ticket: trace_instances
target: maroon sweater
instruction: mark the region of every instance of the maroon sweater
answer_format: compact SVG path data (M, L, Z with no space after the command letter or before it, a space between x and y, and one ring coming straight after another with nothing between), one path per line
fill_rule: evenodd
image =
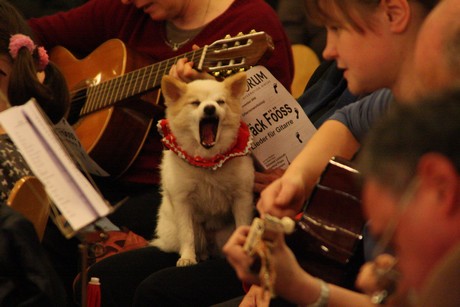
M164 42L165 34L165 22L154 21L147 15L133 5L123 5L120 0L91 0L85 4L70 11L35 19L30 19L29 24L35 32L38 41L48 49L58 45L64 46L75 54L85 55L90 53L105 41L114 38L120 39L132 50L148 55L155 62L175 57L191 50L194 43L201 47L223 38L228 34L234 36L240 32L247 33L252 30L265 31L273 38L275 49L270 57L258 63L264 66L289 90L293 75L293 61L289 42L275 12L264 0L235 0L229 9L205 27L196 37L185 44L175 52ZM160 137L156 131L151 132L138 157L130 168L122 177L126 181L151 184L159 184L158 166L161 158L162 147L159 141Z

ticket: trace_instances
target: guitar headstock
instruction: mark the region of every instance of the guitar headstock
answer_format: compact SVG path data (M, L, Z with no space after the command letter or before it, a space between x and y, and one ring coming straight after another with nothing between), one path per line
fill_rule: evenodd
M227 36L223 39L216 41L210 45L203 46L203 53L201 61L197 65L196 69L209 72L217 75L221 73L229 74L236 71L247 69L256 64L266 53L271 53L274 49L274 45L271 36L263 32L257 32L253 30L248 34L243 34L241 33L234 37Z

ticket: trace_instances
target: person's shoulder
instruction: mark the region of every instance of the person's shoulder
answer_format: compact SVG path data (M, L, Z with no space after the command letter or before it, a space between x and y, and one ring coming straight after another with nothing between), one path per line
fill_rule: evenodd
M18 229L23 233L28 232L33 234L35 231L31 222L27 220L24 216L7 205L5 201L0 201L0 219L1 231L4 233L11 233L9 234L15 233L15 236L18 237Z
M217 27L222 31L228 29L230 33L246 32L251 30L268 32L276 44L283 41L289 42L286 36L280 21L275 12L264 0L235 0L227 10L207 26L207 30L215 32Z
M460 260L460 244L456 244L452 249L438 264L430 275L420 296L420 306L426 307L431 306L444 306L448 307L459 306L460 302L460 293L458 290L458 285L460 281L460 267L458 264Z
M266 1L262 0L235 0L231 6L229 11L234 10L234 11L243 12L248 15L255 15L261 17L267 17L263 14L269 14L269 16L277 16L276 12L273 9Z
M350 113L365 114L371 114L375 116L379 116L386 111L389 104L393 99L393 96L391 90L385 88L383 89L377 90L367 95L360 97L355 102L348 105L342 108L342 112L345 111Z
M235 0L232 5L237 6L257 6L263 9L269 8L272 12L273 11L275 10L264 0Z
M219 17L218 21L233 26L238 25L240 27L252 28L258 31L267 31L275 41L283 40L287 40L283 27L275 11L263 0L235 0L226 12Z

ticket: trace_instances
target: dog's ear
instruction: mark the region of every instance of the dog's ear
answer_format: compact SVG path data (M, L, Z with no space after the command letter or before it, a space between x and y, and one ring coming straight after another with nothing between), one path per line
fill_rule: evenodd
M170 76L164 76L162 79L161 86L162 94L164 95L166 104L171 101L177 101L186 91L186 84L183 82L174 77Z
M245 72L238 72L238 73L227 78L223 81L230 90L232 97L234 97L238 99L243 95L246 89L246 83L247 77Z

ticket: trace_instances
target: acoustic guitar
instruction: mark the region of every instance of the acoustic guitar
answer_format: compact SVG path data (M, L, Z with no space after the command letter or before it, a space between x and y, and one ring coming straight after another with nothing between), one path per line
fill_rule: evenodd
M361 266L364 262L363 245L363 231L365 223L361 205L361 192L356 183L359 173L350 162L339 157L333 157L329 162L318 181L302 212L296 217L294 231L291 231L290 223L283 223L283 219L266 216L262 219L255 218L243 248L247 253L256 255L256 261L251 268L256 272L264 270L264 276L270 276L269 250L260 245L260 241L272 238L274 232L284 231L287 245L291 248L297 260L303 269L312 275L331 283L350 289L354 289L354 282ZM270 289L270 278L261 282Z
M287 244L291 247L302 267L311 274L327 281L350 289L354 288L354 282L361 266L364 262L363 245L363 231L365 223L361 203L361 191L357 184L357 177L359 173L350 162L339 157L333 157L329 162L318 181L297 223L296 232L286 237Z
M140 97L160 87L162 78L178 60L185 57L195 63L195 69L216 74L226 74L248 68L256 63L265 55L275 48L270 36L263 32L253 32L225 38L196 50L147 66L148 60L128 50L124 43L117 39L107 41L83 59L78 59L69 51L62 47L57 47L50 51L50 58L64 74L72 99L69 121L73 126L84 148L97 163L113 176L118 176L124 173L135 159L144 143L153 121L154 114L159 112L154 105L140 101Z

